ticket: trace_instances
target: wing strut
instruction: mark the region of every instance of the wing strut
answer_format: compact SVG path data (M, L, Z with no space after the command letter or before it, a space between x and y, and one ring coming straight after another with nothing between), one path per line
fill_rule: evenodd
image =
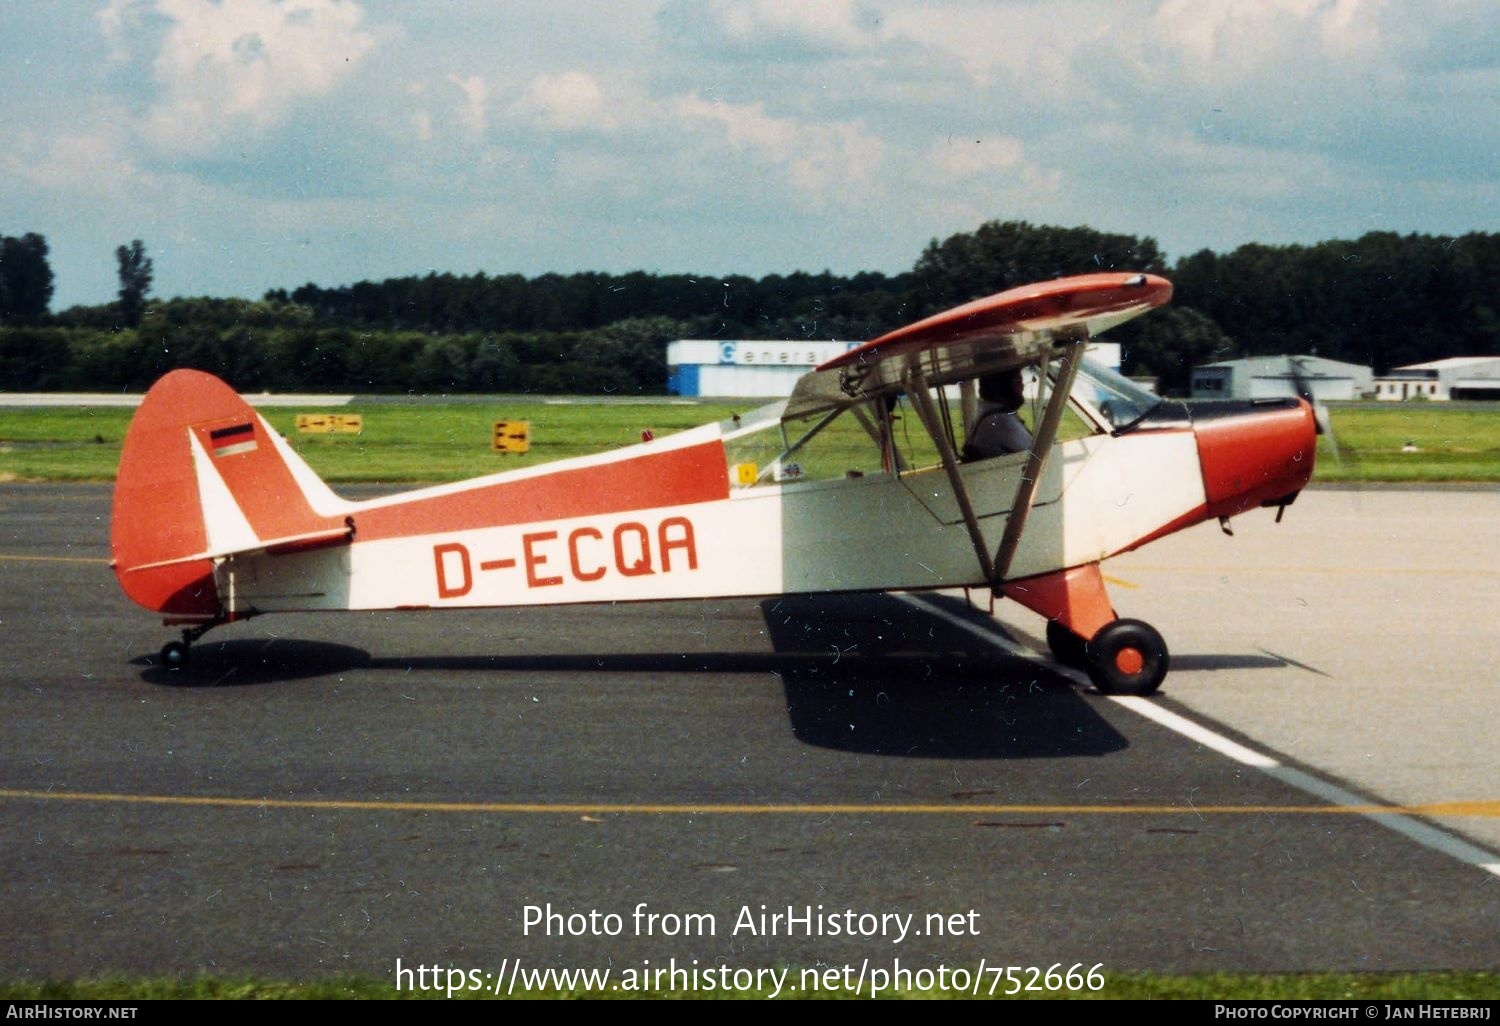
M959 462L952 441L931 395L919 356L908 363L909 394L938 450L958 507L986 580L998 591L1005 579L1015 555L1049 455L1059 430L1062 418L1087 342L1087 332L1081 331L1063 343L1058 374L1033 440L1013 502L999 548L992 560L972 503L959 469ZM1046 378L1044 362L1042 377Z
M1050 452L1058 432L1064 410L1086 348L1087 335L1084 331L1069 341L1059 358L1061 362L1047 406L1033 438L1033 442L1001 541L990 570L989 578L992 588L998 589L1005 580L1014 557Z
M849 408L860 424L880 448L883 472L888 474L905 472L910 469L906 459L895 445L894 432L894 410L884 408L888 397L881 397L872 403L855 405Z
M924 424L939 450L942 462L986 580L994 580L993 569L986 544L966 488L959 471L957 456L953 448L952 439L943 429L918 358L910 361L911 396L919 409Z
M801 449L833 421L843 410L839 408L835 408L827 413L800 437L786 446L776 459L759 470L756 483L762 482L790 457ZM786 423L783 419L781 427L784 442L786 434L785 429Z

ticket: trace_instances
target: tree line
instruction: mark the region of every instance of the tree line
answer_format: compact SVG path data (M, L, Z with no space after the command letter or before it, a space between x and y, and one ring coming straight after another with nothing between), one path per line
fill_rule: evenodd
M1091 230L995 221L928 245L908 272L714 277L678 274L437 275L271 290L258 301L206 298L151 300L152 264L139 240L116 250L121 285L117 302L50 313L52 277L42 236L0 237L0 390L139 390L173 367L193 367L217 374L242 391L654 393L666 388L665 345L675 338L864 340L967 300L1031 281L1102 270L1138 270L1173 279L1174 304L1115 329L1108 338L1123 343L1125 371L1157 378L1164 391L1184 392L1194 365L1242 356L1306 353L1372 366L1378 374L1402 364L1457 355L1500 355L1500 235L1475 233L1457 237L1378 233L1306 246L1245 245L1223 255L1205 249L1170 264L1154 240Z

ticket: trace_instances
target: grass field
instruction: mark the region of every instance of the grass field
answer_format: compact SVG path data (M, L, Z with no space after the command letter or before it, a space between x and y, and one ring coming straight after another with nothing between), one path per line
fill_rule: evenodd
M361 435L299 435L295 429L297 413L329 410L270 409L262 412L324 478L334 483L399 483L451 481L632 444L648 429L659 436L752 409L754 400L737 407L723 402L674 402L627 404L529 401L503 403L405 404L386 401L344 408L362 415L365 429ZM1332 405L1331 418L1340 453L1336 459L1326 439L1320 439L1316 482L1500 482L1500 404L1458 403L1370 404ZM0 480L112 481L131 410L118 408L42 409L0 408ZM529 420L533 447L527 455L497 454L490 449L494 421ZM870 461L869 443L855 429L844 438L850 466ZM913 421L909 434L922 434Z
M565 404L536 401L503 405L383 403L337 410L362 415L364 430L360 435L297 434L297 414L333 412L327 409L269 409L260 411L329 482L445 482L638 443L643 429L665 434L730 416L732 407L706 404ZM116 408L48 409L0 409L0 479L67 481L112 481L132 410ZM490 447L495 420L530 420L533 443L529 454L498 454Z
M1316 481L1406 481L1411 482L1500 481L1500 403L1408 403L1331 405L1330 422L1341 453L1335 460L1326 438L1320 439Z

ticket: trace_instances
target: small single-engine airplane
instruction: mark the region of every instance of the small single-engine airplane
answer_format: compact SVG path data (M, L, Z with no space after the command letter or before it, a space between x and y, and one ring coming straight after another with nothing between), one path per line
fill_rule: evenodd
M1102 693L1147 694L1157 690L1168 668L1167 646L1151 625L1117 616L1105 588L1100 562L1195 523L1291 502L1313 473L1316 419L1308 402L1296 398L1202 403L1167 402L1084 357L1091 337L1169 300L1171 285L1152 275L1107 272L1005 290L856 346L803 376L790 397L742 416L621 449L355 503L336 496L272 428L223 382L199 371L173 370L148 391L125 438L112 515L112 566L128 597L184 630L160 652L167 669L184 667L191 643L212 627L269 612L308 610L409 610L984 586L1047 618L1046 640L1059 661L1085 670ZM963 440L979 411L976 380L1026 372L1034 433L1029 450L965 461Z

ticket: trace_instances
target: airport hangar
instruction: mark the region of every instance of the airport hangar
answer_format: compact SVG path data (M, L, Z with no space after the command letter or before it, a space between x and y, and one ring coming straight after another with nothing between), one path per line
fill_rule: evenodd
M1191 397L1247 399L1294 396L1306 389L1317 400L1355 400L1373 391L1373 373L1370 367L1313 356L1295 356L1281 355L1230 360L1194 367L1191 378Z
M1381 401L1423 400L1500 399L1500 357L1455 357L1397 367L1382 376L1375 376L1369 367L1312 356L1268 356L1225 361L1194 367L1191 382L1191 398L1225 398L1250 399L1300 394L1305 389L1317 400L1353 400L1372 397Z
M779 398L789 396L799 378L816 367L863 343L846 341L766 341L685 339L669 343L667 350L668 379L667 388L669 394L687 397L740 397ZM1114 369L1119 367L1121 356L1119 343L1094 343L1089 350L1090 357Z
M1418 398L1434 401L1474 399L1500 399L1500 357L1480 357L1447 358L1394 368L1386 375L1375 379L1376 398L1385 401L1399 401Z

